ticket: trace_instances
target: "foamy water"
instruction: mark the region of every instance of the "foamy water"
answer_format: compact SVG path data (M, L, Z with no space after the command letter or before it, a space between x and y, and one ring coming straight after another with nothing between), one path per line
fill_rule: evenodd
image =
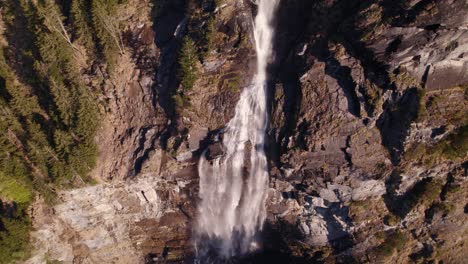
M267 162L264 149L268 116L267 111L267 67L272 54L272 45L274 33L272 22L280 0L257 0L258 12L254 22L254 33L257 56L257 72L250 86L245 88L235 109L235 115L227 125L223 139L224 156L208 162L203 155L199 162L200 190L199 195L201 199L198 209L198 217L196 225L196 239L195 244L199 256L203 256L209 250L215 251L219 256L227 258L248 253L259 248L258 234L261 230L266 217L265 201L269 179L267 168Z

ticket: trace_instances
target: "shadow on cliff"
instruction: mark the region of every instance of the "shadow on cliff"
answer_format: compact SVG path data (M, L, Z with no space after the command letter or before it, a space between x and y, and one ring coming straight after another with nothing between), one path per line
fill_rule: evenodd
M339 263L355 263L353 257L349 256L337 256L344 248L349 248L349 243L343 241L351 241L345 237L349 235L344 235L341 240L332 241L331 246L334 255L327 254L328 247L312 246L302 242L304 238L298 226L284 221L279 221L274 224L266 222L263 233L263 240L265 243L263 247L263 251L243 259L240 263L296 263L300 264L305 263L328 263L332 261ZM327 225L334 224L327 221Z
M360 1L356 0L316 1L297 0L289 2L283 2L278 15L278 28L274 44L277 55L275 62L277 76L283 88L284 102L282 111L286 122L279 130L275 145L283 144L275 150L270 150L277 159L285 151L289 138L297 127L302 100L302 91L299 78L313 66L315 60L325 63L325 74L335 79L343 90L348 102L348 112L358 118L361 118L361 103L370 118L375 115L375 104L372 97L365 88L356 82L349 67L341 65L328 46L338 44L343 46L346 52L356 59L362 65L364 77L375 87L379 88L378 94L382 95L385 91L391 90L397 102L384 105L384 112L378 119L378 126L383 139L383 144L391 154L393 163L398 165L400 155L403 150L403 143L410 125L415 119L414 110L419 103L413 89L406 91L400 98L390 74L390 67L387 63L394 52L398 50L401 40L396 39L389 42L384 55L375 53L370 47L366 35L365 29L360 29L357 25L363 18L357 15L375 3L382 8L382 20L378 23L386 23L392 26L403 26L415 21L418 15L433 1L427 0L422 0L409 9L405 9L405 1ZM304 51L297 50L300 43L304 43ZM362 94L364 102L359 99L358 93ZM399 116L403 118L403 122L396 120ZM406 112L402 108L409 107L410 111ZM400 108L400 112L395 112L395 107ZM270 105L274 101L272 97Z
M295 47L300 39L307 33L305 25L309 23L310 17L308 13L313 8L313 2L305 0L295 0L291 1L281 1L280 6L277 12L275 24L275 34L273 42L273 48L275 56L269 70L270 77L268 103L269 113L275 106L275 81L278 80L281 85L282 92L284 96L284 102L281 110L284 116L285 123L279 128L278 135L270 135L269 140L275 144L268 144L267 154L269 152L270 159L279 164L279 158L283 152L287 149L289 137L293 134L299 122L299 114L302 102L302 89L295 61Z
M383 19L391 25L397 27L404 26L415 21L418 15L426 8L431 4L436 2L433 0L421 0L416 3L408 9L405 8L408 1L404 0L382 0L383 11Z
M386 103L384 106L385 111L381 115L377 121L377 126L379 129L382 136L382 144L387 148L391 155L391 160L394 165L399 164L401 156L404 150L404 141L408 134L408 131L411 125L418 117L421 114L419 104L422 99L416 88L408 88L398 99L395 95L394 101Z
M440 196L443 198L444 192L436 187L438 183L437 184L433 178L425 178L418 182L403 194L398 194L398 190L402 179L399 170L394 170L386 182L387 193L383 196L387 209L394 215L400 219L404 219L408 213L412 211L415 206L423 200L431 196ZM432 219L430 210L426 210L426 221ZM448 181L450 182L450 175Z
M296 225L282 221L278 221L277 223L273 224L269 222L265 223L262 240L264 241L263 250L254 254L238 259L234 263L248 264L261 263L292 263L296 264L317 263L325 263L326 259L326 252L318 248L314 248L304 243L300 242L302 238L302 234Z
M173 116L175 113L175 105L171 102L173 93L174 95L178 84L176 76L178 53L180 41L179 35L175 35L177 27L182 23L185 18L185 0L176 0L172 1L165 1L161 4L154 4L152 12L154 18L153 27L155 33L155 45L161 50L160 59L157 75L157 82L156 87L159 97L158 102L163 108L168 116Z

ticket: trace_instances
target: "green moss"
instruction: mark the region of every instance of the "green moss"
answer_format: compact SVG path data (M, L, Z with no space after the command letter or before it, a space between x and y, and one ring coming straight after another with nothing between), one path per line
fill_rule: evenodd
M426 104L426 108L428 109L432 109L436 107L437 107L437 105L441 103L442 99L443 98L439 95L432 95L434 96L430 96Z
M375 172L378 174L384 174L387 170L388 169L387 165L383 162L380 162L375 165Z
M453 160L454 159L466 157L468 150L468 125L464 125L458 129L453 133L446 138L446 139L439 142L432 148L432 152L439 153L447 159Z
M64 262L60 261L51 259L48 257L46 257L45 262L47 264L61 264Z
M393 215L388 215L384 220L387 224L391 225L395 225L397 221L400 221L396 217L403 218L416 207L429 208L433 203L438 201L443 189L444 183L442 180L430 178L426 178L419 182L414 185L414 187L407 191L404 195L400 196L393 200L388 208Z
M381 108L383 103L382 96L382 89L377 86L369 81L370 80L366 80L364 84L359 86L359 91L363 94L365 101L366 110L371 117L377 109Z
M423 90L421 89L419 80L417 79L408 72L403 68L399 68L400 72L396 74L392 73L389 74L390 79L395 85L401 89L407 88L410 87L416 87L419 89L417 93L421 96L421 95L425 96L425 92L423 91L419 91L420 90Z
M468 84L464 85L460 88L462 88L464 92L464 99L467 100L468 100Z
M375 4L373 4L367 9L359 15L361 20L366 22L365 25L361 39L363 41L368 41L372 39L380 30L384 25L382 19L382 9L379 5Z
M301 259L307 258L309 262L307 263L329 263L325 261L328 257L333 255L333 248L326 246L313 246L297 241L293 240L287 242L287 246L291 256Z

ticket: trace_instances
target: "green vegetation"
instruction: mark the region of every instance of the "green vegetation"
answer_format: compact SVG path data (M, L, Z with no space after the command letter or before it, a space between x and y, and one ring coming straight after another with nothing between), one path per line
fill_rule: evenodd
M381 29L384 25L383 16L383 11L381 7L377 4L373 4L368 8L367 9L362 11L358 14L361 20L366 21L366 24L361 26L364 28L361 38L362 41L368 41L372 39Z
M439 203L435 203L433 206L433 210L434 208L435 212L439 212L443 214L441 215L447 215L455 209L455 206L453 204L449 204L445 202L441 202Z
M367 80L366 79L366 84L361 87L361 89L360 89L364 96L366 101L366 104L372 114L373 114L375 110L381 107L382 101L382 89L374 85Z
M461 185L451 184L447 186L447 193L456 193L460 191L461 190L461 186L459 186Z
M92 54L95 50L94 35L96 34L94 31L91 10L91 0L73 0L71 4L71 11L70 9L71 17L71 22L73 30L74 37L78 39L81 44L85 46L87 50Z
M124 4L127 0L93 0L91 8L93 27L99 41L99 46L107 62L108 70L109 73L113 73L114 68L117 62L118 55L124 53L124 46L120 27L119 12L120 5Z
M177 93L179 94L174 95L172 98L174 101L176 107L176 111L179 112L180 112L185 108L190 107L191 104L190 103L189 99L183 94Z
M435 199L439 196L442 190L443 186L443 182L440 180L427 180L419 183L406 195L405 203L416 204L423 204L427 206L433 203Z
M1 25L8 32L1 36L0 57L0 206L10 208L6 210L0 210L0 263L9 263L27 257L30 222L25 211L38 192L49 204L56 200L55 190L90 183L88 174L95 165L97 153L97 147L94 140L99 120L99 113L96 92L84 84L82 62L84 47L90 58L99 58L102 53L107 61L112 62L123 49L117 17L118 8L122 1L100 0L72 1L70 7L70 17L66 18L57 2L53 0L0 1Z
M291 256L296 257L300 259L307 259L308 263L329 263L325 260L331 256L333 256L333 248L329 246L311 246L305 243L301 243L301 242L296 240L287 241L287 250L290 252Z
M464 125L456 130L452 133L433 145L419 144L414 146L407 151L404 156L405 160L410 161L418 161L425 166L430 167L434 165L438 162L445 160L454 160L465 157L468 151L468 125Z
M0 223L5 231L0 231L0 263L10 263L21 260L25 259L28 255L28 244L30 227L30 223L23 210L15 211L15 215L9 217L5 217L0 215Z
M232 92L236 92L240 91L241 87L241 79L239 75L236 74L238 73L234 73L234 76L231 76L231 78L226 79L223 81L223 85L228 91Z
M384 217L384 222L386 225L393 226L398 225L401 220L402 219L398 216L394 214L390 213Z
M32 199L32 191L19 181L11 177L6 176L0 172L0 264L4 263L8 263L25 259L28 255L29 249L28 244L29 240L30 222L28 217L25 211Z
M187 96L187 92L193 88L198 79L199 71L198 64L206 59L215 47L216 27L216 19L213 12L203 10L201 2L189 1L185 4L186 14L189 19L187 27L188 34L181 40L178 56L178 61L177 78L180 83L180 87L172 97L175 107L176 112L180 113L185 108L190 107L191 103ZM153 17L157 19L160 15L169 5L167 0L156 2L153 7ZM228 83L230 89L235 89L236 83ZM215 1L214 4L219 7L221 1Z
M405 246L408 241L408 239L407 235L406 235L400 231L396 231L391 233L385 234L384 242L379 245L376 250L376 254L380 257L388 257L400 250Z
M416 207L419 208L428 208L435 203L439 201L442 194L444 183L441 179L425 178L417 183L409 190L403 195L392 198L387 196L387 208L391 211L384 219L384 223L388 225L395 225L399 222L410 212Z
M210 17L207 22L205 26L204 37L204 45L205 49L202 53L202 59L206 58L209 54L215 47L215 43L216 25L216 21L214 17Z
M197 50L194 41L188 36L183 39L182 46L180 50L179 59L179 63L180 67L178 76L179 76L182 85L185 90L190 90L193 86L197 78L198 72L196 63L198 59Z
M29 204L32 199L32 195L31 190L25 187L22 183L15 179L10 177L7 177L0 172L0 188L1 198L5 199L8 201L14 201L19 204Z

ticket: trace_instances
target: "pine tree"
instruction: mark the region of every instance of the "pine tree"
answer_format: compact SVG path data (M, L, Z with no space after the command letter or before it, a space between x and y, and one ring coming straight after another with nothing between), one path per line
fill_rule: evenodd
M77 49L73 43L64 24L64 18L61 13L60 9L57 5L54 0L41 0L37 5L37 14L42 18L43 26L52 33L56 34L56 35L61 37L72 49Z
M181 81L182 86L187 90L191 89L197 79L197 68L196 63L198 58L197 53L196 47L194 41L190 37L186 36L183 41L179 56L179 66L180 66L178 75Z
M92 0L92 16L94 28L97 36L99 40L100 46L103 52L111 72L116 62L118 55L124 53L124 48L121 30L120 27L120 22L118 18L120 0Z
M91 0L73 0L71 6L71 23L75 37L85 46L90 54L95 53L95 45L93 35L95 34L92 23L91 6Z
M0 51L0 77L3 81L4 87L0 87L11 96L10 100L10 104L15 111L25 117L30 117L34 113L38 113L42 115L46 118L48 117L41 108L39 104L38 99L31 91L28 87L21 85L15 78L10 68L7 64L4 57L2 48Z

